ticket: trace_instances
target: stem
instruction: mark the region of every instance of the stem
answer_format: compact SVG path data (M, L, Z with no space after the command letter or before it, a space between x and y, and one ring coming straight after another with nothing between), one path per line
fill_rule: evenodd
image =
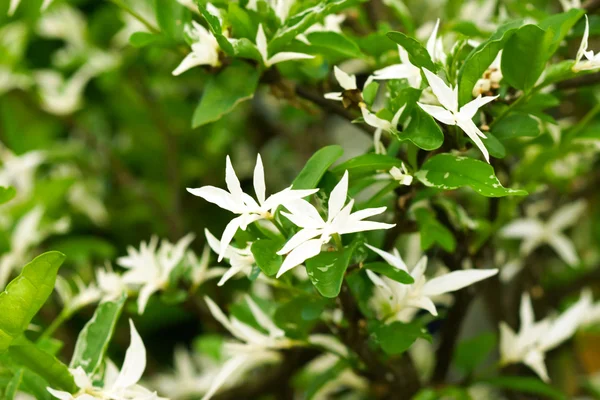
M43 339L51 337L58 328L65 322L70 318L73 313L65 307L58 316L54 320L46 330L42 333L38 339L38 342Z
M273 224L279 231L283 236L285 238L287 237L286 232L283 226L277 219L274 214L269 219Z
M121 0L108 0L135 18L140 22L150 31L155 34L159 34L162 32L154 26L147 20L128 5Z
M600 112L600 104L596 104L571 130L566 133L566 138L570 139L574 137L578 133Z
M341 238L341 236L337 233L336 233L332 235L333 238L335 243L338 250L341 251L343 250L343 244Z
M528 94L523 94L512 103L497 117L489 124L490 130L497 122L501 120L512 111L513 108L519 104L524 98L528 97ZM535 87L532 92L535 91Z
M371 207L371 206L397 187L398 187L398 183L394 180L390 182L376 193L367 203L364 208L367 208Z

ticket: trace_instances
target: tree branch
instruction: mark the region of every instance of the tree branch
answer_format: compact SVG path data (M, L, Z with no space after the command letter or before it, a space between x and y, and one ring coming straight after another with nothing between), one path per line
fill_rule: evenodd
M556 86L559 89L564 90L569 89L573 89L586 86L594 85L600 83L600 72L597 72L570 79L557 83ZM599 6L600 4L600 0L598 0Z

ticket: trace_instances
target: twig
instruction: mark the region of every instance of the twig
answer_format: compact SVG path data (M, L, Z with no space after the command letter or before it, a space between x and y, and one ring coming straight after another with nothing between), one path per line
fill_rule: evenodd
M557 88L562 90L569 89L573 89L586 86L594 85L600 83L600 72L589 74L586 75L570 79L557 83L556 86ZM600 4L600 0L598 0L599 5Z
M600 0L588 0L583 4L583 8L589 13L591 13L597 11L599 8L600 10Z

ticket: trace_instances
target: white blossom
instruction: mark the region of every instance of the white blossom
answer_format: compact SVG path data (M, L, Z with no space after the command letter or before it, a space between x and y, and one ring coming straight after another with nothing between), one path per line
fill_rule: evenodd
M334 66L334 75L336 79L340 85L344 90L357 90L356 76L348 74L336 66ZM339 101L343 101L343 92L331 92L326 94L323 96L327 99Z
M410 186L411 185L413 180L413 176L409 174L407 169L404 163L402 163L401 168L396 167L392 167L389 172L393 179L397 181L401 184L406 186Z
M282 62L297 59L311 59L315 57L304 53L290 52L283 52L277 53L269 58L268 53L268 47L267 40L262 24L259 24L256 39L256 45L257 49L261 56L264 66L268 68L273 65Z
M367 247L382 257L389 265L409 273L415 281L411 284L403 284L386 277L378 275L370 270L366 270L367 275L376 287L371 303L380 318L388 322L397 321L409 322L419 309L423 309L437 317L436 303L448 304L451 299L447 294L456 291L497 274L497 269L480 270L472 269L454 271L429 279L425 278L425 271L427 267L427 257L423 256L414 268L409 269L404 262L396 249L392 253L388 253L367 244Z
M435 25L433 30L426 44L426 48L431 58L434 63L439 62L445 65L447 57L444 51L442 39L437 37L440 23L440 19L438 18Z
M216 267L209 268L210 262L210 255L211 245L206 244L199 260L193 251L188 251L187 256L187 261L190 266L190 270L192 285L194 289L198 287L203 283L209 280L223 275L227 270L226 268ZM204 234L210 234L207 229ZM220 242L215 238L216 243Z
M71 315L85 306L96 303L102 298L102 291L93 283L86 285L80 276L75 276L72 278L78 291L74 292L71 286L67 280L61 276L57 276L55 287L57 293L63 305L63 310L69 315Z
M347 17L342 14L330 14L325 17L322 23L317 23L309 27L304 33L297 36L296 38L306 44L311 44L306 35L315 32L331 32L342 33L341 25Z
M581 295L580 300L556 318L549 317L537 322L534 321L534 314L529 295L525 292L522 296L520 310L520 328L517 334L504 322L500 322L500 344L501 364L523 363L529 367L544 381L550 381L544 362L544 353L556 347L571 337L581 323L591 305L591 293L586 291Z
M44 161L47 155L42 151L30 151L20 155L16 155L5 146L0 145L0 160L2 163L0 170L0 185L5 187L12 186L16 189L18 197L27 198L31 193L34 186L36 170Z
M572 67L573 71L577 72L581 71L592 70L600 68L600 53L594 54L594 50L588 50L589 24L587 15L585 15L585 28L581 43L577 53L574 66ZM582 61L583 56L585 56L586 60Z
M195 42L191 44L191 51L182 61L172 73L175 76L179 75L188 70L196 66L205 65L216 67L220 65L219 55L220 47L214 35L201 25L192 20L191 25L186 25L185 30L189 37Z
M323 219L316 208L305 200L299 200L286 205L290 213L282 212L289 220L302 229L291 238L277 254L283 255L288 254L278 272L277 277L317 255L321 252L321 247L329 242L333 235L340 235L364 231L383 229L388 229L396 225L370 221L362 221L366 218L381 214L385 211L386 207L364 209L352 213L354 202L353 198L346 204L348 189L348 172L346 171L340 181L331 192L328 203L328 211L327 220Z
M386 120L379 117L370 111L365 107L361 107L361 111L364 121L369 125L375 128L379 131L379 133L375 132L379 139L381 135L381 131L389 132L390 133L397 132L397 126L399 122L400 117L405 109L405 106L398 108L391 121ZM376 143L376 149L378 146Z
M244 273L249 276L252 269L256 262L250 248L252 244L248 244L244 249L236 248L230 245L227 246L224 255L224 259L232 266L227 270L219 269L222 276L217 286L221 286L234 276L240 273ZM220 250L221 243L205 228L205 235L210 248L218 254Z
M538 247L544 244L548 244L556 251L563 261L570 265L576 265L579 261L575 248L572 242L562 231L576 223L586 209L586 203L582 199L564 206L555 211L553 215L545 222L533 217L528 218L516 219L500 230L499 235L505 238L519 238L523 240L520 247L520 253L523 258L530 254Z
M232 166L229 155L226 159L226 174L225 178L228 191L212 186L207 186L193 189L188 187L189 192L221 207L239 216L230 221L226 227L220 241L220 247L218 261L223 259L227 248L238 229L246 230L247 226L253 222L263 219L271 219L275 209L290 202L316 193L319 189L311 190L294 190L290 187L285 189L266 198L266 191L264 175L264 169L261 157L257 154L257 160L254 172L253 182L257 201L242 191L239 181Z
M81 366L70 371L74 378L76 386L80 389L74 394L50 388L46 388L54 397L63 400L71 400L75 399L84 400L100 399L113 400L166 400L155 393L139 385L138 383L142 376L146 367L146 350L142 340L137 331L132 321L130 319L131 340L130 345L126 352L125 358L122 367L119 372L112 363L107 363L107 367L105 372L102 387L94 377L88 376Z
M568 11L572 9L581 9L582 5L581 0L559 0L560 3L562 7L565 12Z
M482 77L475 83L472 93L473 97L477 97L486 93L493 89L498 89L503 76L501 69L501 64L502 50L500 50L497 56L484 73ZM478 44L474 46L475 48Z
M433 73L425 68L422 68L425 74L433 92L442 106L428 105L418 102L417 104L426 112L439 121L447 125L456 125L460 127L478 147L484 155L485 159L489 162L489 154L481 139L486 137L472 120L479 108L496 99L497 96L478 97L465 105L459 108L458 104L458 87L453 88L445 84L443 80Z
M408 54L405 49L398 45L398 52L401 63L389 66L382 69L378 70L373 73L373 79L378 80L406 79L411 87L419 89L422 81L421 70L410 62Z
M189 234L180 239L175 245L163 239L158 248L158 238L153 236L149 243L142 242L139 250L132 247L127 248L128 255L117 259L117 264L129 270L123 276L123 281L129 285L141 286L137 302L138 306L138 312L142 315L150 297L157 291L164 289L168 286L171 273L183 260L188 246L194 238L193 234Z

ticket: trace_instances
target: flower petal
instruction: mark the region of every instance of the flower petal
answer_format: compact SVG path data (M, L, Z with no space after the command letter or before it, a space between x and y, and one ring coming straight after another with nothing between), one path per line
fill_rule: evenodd
M267 64L268 56L267 41L265 33L262 24L259 24L259 26L257 32L256 41L256 45L257 49L261 55L263 62L265 65Z
M226 227L222 235L220 242L218 261L222 261L226 253L227 249L231 242L235 234L240 227L242 222L243 215L231 220Z
M476 125L469 119L460 118L457 120L457 124L467 135L475 144L479 148L487 162L489 163L489 153L483 142L481 140L480 136L485 137Z
M348 74L336 66L334 66L334 74L340 86L346 90L353 90L357 89L356 79L357 78L353 75Z
M390 253L386 252L368 244L364 244L371 250L379 255L389 264L397 268L408 272L408 269L402 258L396 256Z
M248 356L244 354L228 359L223 365L221 369L217 375L212 379L212 383L209 389L204 395L201 400L208 400L214 396L219 390L236 371L241 368L248 358Z
M440 106L428 105L417 102L418 105L427 113L437 120L447 125L456 125L456 120L453 114L449 111Z
M554 232L558 232L563 230L568 227L574 225L584 212L586 208L586 202L583 200L579 200L568 204L560 208L556 211L554 213L547 223L546 225L548 229Z
M288 253L304 243L309 240L320 234L319 230L307 228L299 231L284 245L282 249L276 253L280 255L284 255Z
M581 43L576 56L575 62L578 63L581 59L586 51L588 46L589 30L589 23L587 15L583 15L585 16L585 25L584 34L583 34Z
M300 59L311 59L315 57L312 55L302 53L292 52L281 52L276 54L268 60L265 64L267 67L283 62L291 60Z
M427 296L433 296L456 291L477 282L490 277L498 273L498 269L479 270L474 269L470 270L466 270L454 271L427 281L423 287L423 293Z
M544 231L544 226L538 220L534 219L517 219L502 228L499 232L500 237L507 238L524 238L536 236L540 236Z
M317 255L321 252L322 242L320 239L313 239L305 242L300 245L290 252L285 259L276 276L277 279L283 274L288 271L297 266L303 264L306 260L311 258Z
M458 112L458 100L456 92L449 86L439 77L435 74L426 68L421 68L424 72L428 82L433 92L436 96L439 102L448 110L454 112Z
M264 169L262 161L260 154L257 154L257 159L254 171L253 179L253 183L256 196L258 201L260 205L263 205L265 201L266 191L265 179L264 174Z
M227 187L233 198L237 203L243 203L243 192L238 178L232 165L230 157L227 154L226 161L226 174L225 178Z
M435 25L433 30L427 42L426 47L427 50L430 56L435 63L436 48L437 43L437 34L439 29L440 19L438 18Z
M187 188L186 190L190 193L196 196L201 197L207 201L217 205L222 208L235 213L239 213L241 204L238 201L234 200L233 196L228 192L222 189L212 186L206 186L199 188Z
M576 251L573 243L568 237L561 233L558 233L551 236L547 239L550 246L556 251L563 261L569 265L574 266L579 263L579 258Z
M364 121L369 125L376 128L382 129L385 131L389 132L396 128L388 121L384 119L378 117L373 113L366 109L367 108L362 106L361 111Z
M343 177L331 192L328 202L328 221L332 221L342 209L345 203L346 203L348 187L348 171L345 171Z
M193 52L191 52L185 57L177 67L173 70L172 75L177 76L188 70L192 68L203 64L207 64L207 61L200 58Z
M285 332L275 325L273 321L269 317L254 301L250 296L246 295L245 299L254 317L261 327L268 331L271 337L285 337Z
M482 97L480 94L479 96L462 107L461 108L459 113L468 119L472 119L475 115L478 109L491 102L498 98L500 96L490 96Z
M326 99L338 101L342 101L343 99L342 92L332 92L328 93L325 93L324 96Z
M129 320L131 335L131 341L126 353L122 368L112 388L113 389L123 389L128 388L136 384L141 378L144 372L146 365L146 351L142 340L134 325L132 320Z
M520 330L525 331L529 330L534 324L534 313L529 293L525 292L522 294L519 313L520 315Z
M536 350L532 350L528 352L523 361L523 363L531 368L543 381L548 382L550 381L544 361L544 354L541 352Z

